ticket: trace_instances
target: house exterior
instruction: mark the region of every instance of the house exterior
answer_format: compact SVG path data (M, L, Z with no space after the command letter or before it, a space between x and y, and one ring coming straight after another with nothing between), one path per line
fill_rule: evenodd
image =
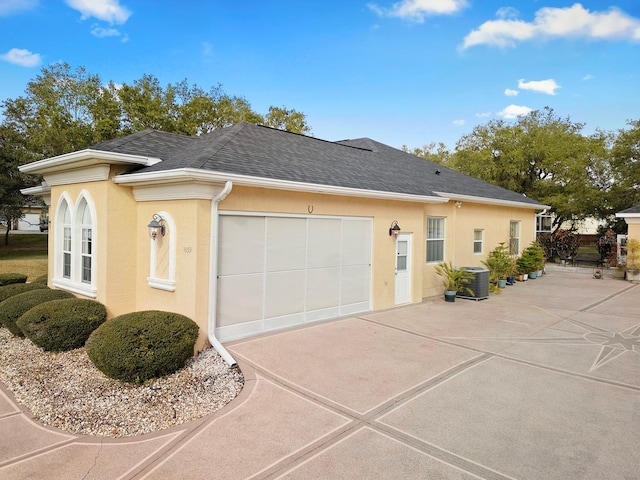
M148 130L93 146L88 149L24 165L20 170L45 176L43 184L24 193L42 195L50 206L49 284L104 303L111 317L136 310L157 309L182 313L198 323L202 332L196 348L202 348L207 339L224 354L223 342L292 326L417 302L443 291L433 267L445 260L459 266L478 266L499 242L505 242L519 252L535 238L536 212L547 207L529 198L470 177L366 138L333 142L249 124L239 124L194 138ZM149 224L158 226L153 240L148 232Z
M616 213L616 217L620 218L624 218L628 226L628 238L634 238L640 240L640 205L626 209L620 212Z

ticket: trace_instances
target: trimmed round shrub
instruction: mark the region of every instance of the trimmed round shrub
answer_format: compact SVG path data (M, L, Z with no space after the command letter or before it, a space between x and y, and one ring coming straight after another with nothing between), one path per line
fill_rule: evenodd
M7 299L15 295L34 290L41 289L47 289L49 288L45 285L33 283L21 283L17 284L12 284L4 286L0 286L0 303Z
M62 352L82 347L92 332L106 321L107 313L104 305L93 300L73 298L50 301L32 308L22 315L16 322L22 333L35 344L47 351Z
M27 281L27 276L19 273L2 273L0 276L0 286L3 286L13 284L23 284Z
M105 322L92 333L86 343L87 354L96 367L109 377L131 383L142 383L148 380L173 373L182 368L193 353L199 330L197 324L187 317L180 314L160 311L142 311L122 315Z
M48 275L46 274L44 275L42 275L33 280L31 283L46 285L48 284Z
M0 322L15 336L23 337L24 335L20 328L17 326L16 322L22 315L35 306L54 300L66 298L75 298L72 294L68 292L60 290L54 290L45 288L29 291L12 296L0 303Z

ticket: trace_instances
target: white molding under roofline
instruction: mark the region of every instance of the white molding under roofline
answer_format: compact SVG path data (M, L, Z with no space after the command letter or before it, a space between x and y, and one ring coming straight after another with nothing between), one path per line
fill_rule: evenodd
M615 214L616 217L621 218L640 218L640 213L625 213L619 212Z
M551 208L550 206L541 204L530 204L532 203L514 201L497 199L482 197L461 194L457 194L442 192L433 192L439 195L446 197L453 201L467 202L472 203L478 203L501 206L524 208L536 210L542 210Z
M19 166L19 170L25 173L45 174L65 170L71 168L75 169L86 166L91 166L102 163L132 165L151 166L161 162L160 158L126 154L100 150L86 149L45 159Z
M360 197L426 203L447 203L449 198L438 196L427 196L352 188L299 182L218 172L186 168L156 172L147 172L116 175L113 179L114 183L136 187L175 183L193 182L198 183L223 183L230 180L235 186L244 186L323 194Z

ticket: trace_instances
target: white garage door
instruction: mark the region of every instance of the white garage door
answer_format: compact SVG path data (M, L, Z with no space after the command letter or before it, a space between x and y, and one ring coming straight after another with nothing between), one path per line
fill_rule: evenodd
M222 342L296 325L370 310L371 282L371 219L363 218L264 216L223 214L220 218L218 303L216 335Z

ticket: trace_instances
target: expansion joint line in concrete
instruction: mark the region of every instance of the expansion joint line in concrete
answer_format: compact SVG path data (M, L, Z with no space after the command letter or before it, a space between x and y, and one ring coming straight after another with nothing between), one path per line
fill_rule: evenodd
M607 302L612 299L617 297L639 286L635 284L631 284L631 285L623 289L613 293L597 301L592 304L586 306L579 310L579 312L587 312Z

